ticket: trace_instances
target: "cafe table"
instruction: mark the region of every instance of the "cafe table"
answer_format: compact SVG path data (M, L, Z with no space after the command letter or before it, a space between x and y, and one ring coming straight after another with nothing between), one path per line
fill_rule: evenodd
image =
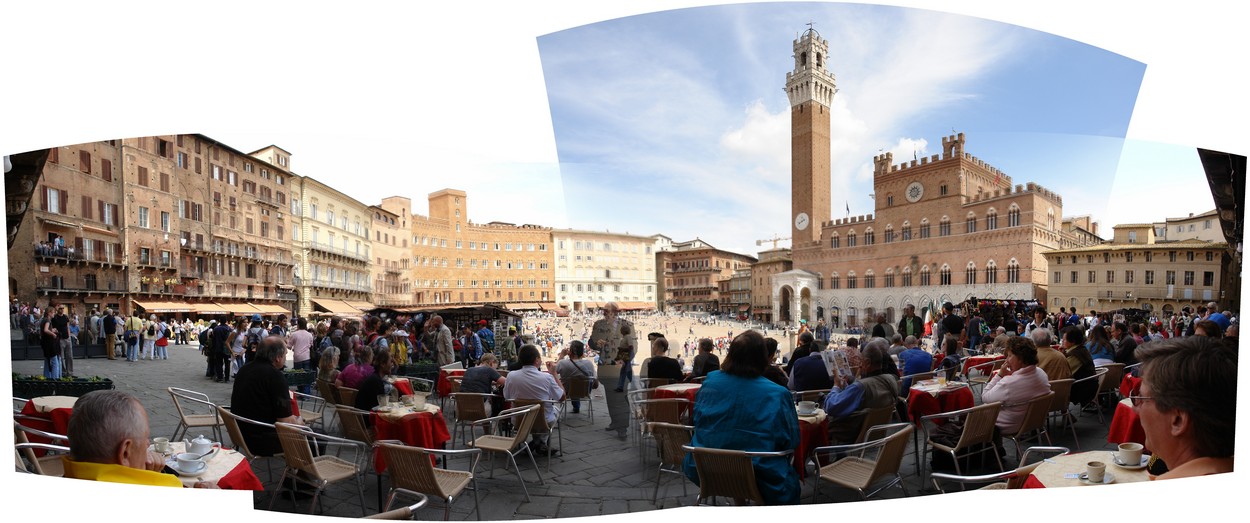
M958 381L948 381L944 384L940 384L935 379L922 381L913 385L909 391L908 400L908 411L914 423L919 423L922 416L960 410L973 407L974 403L972 392L966 383Z
M1108 433L1107 442L1117 444L1128 442L1136 442L1145 445L1145 435L1138 413L1133 409L1130 398L1126 398L1117 403L1115 412Z
M689 403L683 407L681 415L684 417L689 418L697 394L701 387L701 384L695 383L678 383L655 387L653 399L681 398L689 401Z
M71 396L42 396L27 401L20 414L38 419L23 420L22 424L26 425L32 428L63 435L67 434L68 428L68 422L78 398Z
M423 408L391 405L388 411L378 407L370 414L375 431L375 440L398 440L409 446L441 449L451 438L440 408L436 404L426 403ZM386 465L381 453L375 449L375 469L380 473L385 471Z
M829 421L827 415L823 409L818 408L812 415L798 415L800 434L800 442L794 453L793 465L797 471L800 481L805 478L806 466L810 452L817 447L829 445L828 435Z
M1088 485L1078 478L1068 476L1084 473L1090 461L1102 461L1106 466L1105 473L1113 476L1115 484L1149 481L1149 474L1145 468L1134 470L1123 468L1115 464L1113 451L1099 450L1054 456L1043 461L1025 481L1023 488L1047 488L1077 486L1100 486L1098 485Z
M1006 358L1002 355L986 355L982 356L972 356L965 359L963 365L963 374L966 376L969 372L975 368L984 375L988 375L990 367L989 366L979 367L978 366L990 363L996 360Z
M437 389L440 397L446 397L452 393L452 385L448 378L458 376L463 376L466 370L462 369L447 369L440 369L437 384Z
M1119 388L1120 396L1123 398L1127 398L1131 395L1133 390L1139 386L1142 380L1140 377L1133 376L1132 374L1126 373L1123 377Z
M178 475L185 487L193 487L198 481L215 481L220 489L264 491L263 485L252 469L250 463L243 454L235 450L226 448L219 448L216 452L207 458L205 471L196 475ZM166 459L185 451L185 444L181 442L170 442L170 451Z

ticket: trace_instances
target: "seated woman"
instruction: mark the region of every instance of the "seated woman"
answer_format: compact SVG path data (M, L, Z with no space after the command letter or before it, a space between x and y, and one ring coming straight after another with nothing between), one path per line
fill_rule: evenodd
M1115 355L1115 351L1103 325L1095 325L1090 329L1085 346L1092 358L1096 366L1106 365L1114 362Z
M1232 472L1233 463L1237 378L1237 346L1204 336L1190 336L1143 344L1134 355L1142 362L1142 383L1129 397L1145 431L1145 445L1167 464L1169 470L1156 479L1171 479Z
M961 362L960 349L960 345L958 339L954 338L948 338L944 340L944 348L945 354L943 358L939 363L937 369L941 369L945 372L947 380L953 380L957 377Z
M359 409L369 411L378 405L378 395L389 395L393 389L392 385L386 382L386 378L390 375L390 354L388 349L379 348L374 350L373 362L375 371L361 381L354 406Z
M1015 434L1024 420L1028 400L1051 391L1046 373L1038 368L1037 350L1032 340L1027 337L1017 336L1009 340L1006 352L1006 362L984 387L982 395L984 403L1001 402L1004 406L1000 409L996 422L997 432L1003 434Z
M343 369L336 379L335 384L341 387L345 387L355 389L359 389L362 381L369 376L376 373L372 364L373 358L373 351L364 348L356 353L356 362L349 365Z
M1095 376L1095 364L1085 345L1085 338L1080 328L1075 326L1068 326L1063 329L1060 343L1071 371L1073 381ZM1070 393L1070 403L1081 405L1092 401L1098 391L1099 385L1097 379L1088 379L1078 383L1074 383Z
M317 379L326 381L334 384L340 373L338 369L338 361L340 356L339 349L333 345L323 350L318 361L318 372Z
M797 413L789 390L764 378L762 372L769 365L763 337L757 331L749 330L733 338L720 371L709 373L696 397L693 416L695 429L691 442L691 446L752 451L782 451L794 449L800 443ZM753 459L757 487L768 505L798 504L801 487L798 476L788 456ZM687 454L683 466L685 475L697 484L698 476L693 457Z
M652 357L647 361L646 374L646 378L654 378L669 379L671 383L676 383L682 381L684 377L680 364L674 359L667 356L669 347L666 339L662 337L658 337L652 343Z
M779 354L778 341L773 338L766 338L765 341L767 353L767 360L769 364L764 371L762 375L767 379L784 387L788 387L789 378L781 366L776 362Z

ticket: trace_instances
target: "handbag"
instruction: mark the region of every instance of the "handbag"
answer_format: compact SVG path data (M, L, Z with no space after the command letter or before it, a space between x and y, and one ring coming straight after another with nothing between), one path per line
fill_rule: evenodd
M578 366L574 364L574 368L581 374L587 378L590 382L590 390L598 389L599 385L599 381L593 377L589 375L583 370Z

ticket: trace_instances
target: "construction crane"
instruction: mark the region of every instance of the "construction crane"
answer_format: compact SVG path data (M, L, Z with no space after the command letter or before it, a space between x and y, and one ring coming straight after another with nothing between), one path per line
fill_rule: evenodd
M772 249L777 249L777 244L779 241L790 240L790 237L780 237L774 234L774 237L767 239L756 240L756 246L762 246L764 242L772 242Z

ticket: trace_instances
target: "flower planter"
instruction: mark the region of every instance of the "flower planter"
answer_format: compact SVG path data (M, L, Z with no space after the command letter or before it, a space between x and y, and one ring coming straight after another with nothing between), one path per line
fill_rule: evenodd
M15 378L13 382L13 393L15 397L30 399L36 397L56 395L78 397L95 390L110 390L115 388L114 384L111 379L103 378L74 378L70 380L53 380L31 377Z
M56 381L43 379L14 379L13 384L13 393L14 397L29 399L37 397L56 395Z
M310 385L316 381L317 372L315 370L303 369L292 369L282 371L288 386Z
M76 378L72 381L60 381L56 382L56 395L80 397L89 392L97 390L110 390L115 388L111 379L103 379L93 380L86 378Z

